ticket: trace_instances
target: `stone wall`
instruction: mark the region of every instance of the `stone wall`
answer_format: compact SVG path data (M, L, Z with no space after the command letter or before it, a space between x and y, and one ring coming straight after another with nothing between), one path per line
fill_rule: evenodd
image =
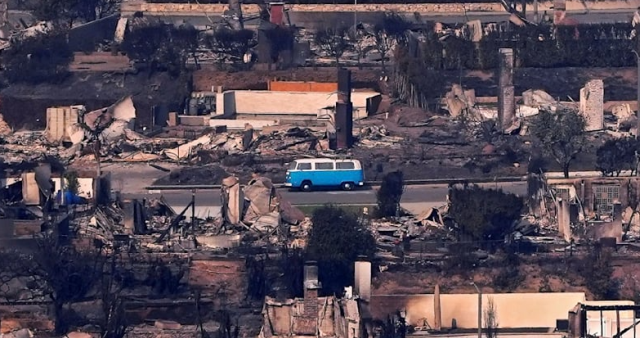
M404 4L361 4L355 5L339 4L317 4L310 5L291 4L286 6L290 11L309 12L353 12L356 5L358 12L373 12L426 13L462 13L466 11L477 12L504 12L502 5L497 2L493 3L480 3ZM129 13L140 11L150 14L157 13L190 13L194 14L199 13L213 15L222 13L228 8L227 4L182 4L168 3L164 4L137 2L124 2L122 6L123 13ZM590 10L611 9L627 9L634 10L640 6L640 0L631 0L627 1L607 1L587 2ZM582 11L586 8L581 1L566 1L566 7L567 11ZM247 4L242 4L243 14L253 14L259 12L259 5ZM550 11L553 7L553 1L540 1L539 6L539 11Z
M584 88L581 89L580 94L580 112L586 120L586 124L585 131L593 131L602 130L604 126L603 105L604 107L604 83L602 79L595 79L587 82Z

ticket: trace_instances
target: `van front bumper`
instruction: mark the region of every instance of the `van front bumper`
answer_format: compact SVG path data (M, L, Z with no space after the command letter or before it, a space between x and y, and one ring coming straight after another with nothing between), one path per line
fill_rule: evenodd
M292 187L292 183L286 182L284 184L285 187Z
M359 181L358 186L364 186L364 182L360 182Z

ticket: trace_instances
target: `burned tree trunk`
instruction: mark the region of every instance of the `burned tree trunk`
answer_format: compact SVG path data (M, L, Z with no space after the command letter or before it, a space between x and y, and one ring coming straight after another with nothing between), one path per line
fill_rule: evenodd
M229 0L229 9L228 14L230 17L229 23L232 29L238 31L244 29L241 2L240 0Z
M396 66L394 70L393 83L394 89L399 99L400 99L410 106L419 108L424 110L428 110L428 98L422 91L410 78L408 74L404 74Z

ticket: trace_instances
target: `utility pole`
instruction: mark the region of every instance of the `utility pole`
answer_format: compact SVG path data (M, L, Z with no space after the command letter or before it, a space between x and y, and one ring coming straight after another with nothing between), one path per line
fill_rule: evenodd
M482 317L483 313L482 308L482 292L479 287L474 283L476 282L472 282L472 284L475 288L478 294L478 329L477 334L478 332L478 338L482 338Z
M354 32L357 32L357 0L354 0Z

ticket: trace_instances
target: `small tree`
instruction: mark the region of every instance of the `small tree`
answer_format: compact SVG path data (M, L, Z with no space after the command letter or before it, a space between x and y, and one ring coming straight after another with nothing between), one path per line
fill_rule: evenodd
M584 118L576 112L572 110L559 110L555 113L545 111L541 111L534 120L530 130L532 135L538 139L547 153L554 158L562 168L565 178L569 178L569 168L572 160L581 152L585 142L585 129L586 123Z
M397 13L392 12L387 14L386 14L382 22L382 27L384 27L384 31L389 35L396 41L402 44L406 43L407 39L407 33L411 28L412 24L407 20L403 17Z
M380 338L405 338L407 331L407 327L405 319L400 316L396 315L389 315L386 321L381 321L376 324L380 329Z
M383 178L382 183L376 194L377 199L378 215L380 217L392 217L397 216L400 209L400 202L404 191L403 174L401 171L397 171L386 174Z
M49 21L71 27L77 22L88 22L100 19L117 11L121 0L40 0L32 6L33 13L40 21Z
M501 190L488 189L484 189L475 185L466 185L461 188L457 187L450 188L449 197L450 204L448 216L452 218L454 222L454 230L457 230L461 235L470 237L475 240L503 240L505 236L511 233L515 221L520 218L522 210L524 206L523 200L515 194L506 193Z
M145 63L150 74L156 70L159 61L158 52L161 48L164 42L169 39L168 34L168 30L160 24L147 24L133 28L126 35L122 45L122 48L130 58L135 61Z
M484 324L485 338L494 338L498 336L497 331L499 326L498 322L497 313L497 308L494 301L493 297L489 297L488 302L483 314Z
M200 32L193 26L184 24L177 28L172 30L172 40L175 44L179 51L183 52L184 54L192 57L197 67L199 67L197 52L200 45Z
M122 265L119 264L117 255L114 251L110 257L104 257L105 266L102 270L101 283L101 297L104 316L100 324L102 338L123 338L129 330L129 325L128 318L125 311L125 301L122 295L122 291L133 283L133 273L129 270L124 269Z
M79 300L86 296L88 292L96 286L101 276L101 262L99 252L80 252L71 247L60 245L55 236L46 234L36 239L36 248L31 254L5 253L3 258L3 264L0 264L0 273L4 281L15 279L20 279L27 282L34 296L41 294L49 298L52 303L52 314L54 321L54 326L56 334L62 334L66 333L70 325L66 307L71 303ZM2 292L10 291L6 289Z
M623 170L631 170L633 175L637 166L637 158L636 154L639 147L638 141L632 137L626 137L607 140L597 151L597 157L596 168L605 176L619 176Z
M224 27L218 29L211 35L206 38L206 45L210 48L217 54L220 62L230 62L234 64L242 64L244 61L244 57L250 49L254 47L257 44L255 32L248 29L234 30Z
M281 267L280 267L288 294L288 298L294 298L303 296L304 291L303 287L304 271L304 252L299 249L293 249L291 250L285 247L282 251L281 256Z
M247 292L247 296L254 300L262 300L266 295L268 291L268 284L267 275L265 267L265 261L262 259L258 259L253 256L248 256L245 260L245 266L247 270L248 288Z
M17 41L8 49L2 53L2 61L5 69L4 75L10 83L18 83L35 84L47 82L52 83L60 82L65 79L69 75L68 66L73 58L73 54L63 32L55 32L48 35L44 34L40 34Z
M340 59L345 52L351 48L350 42L347 38L347 29L344 27L327 27L327 28L318 30L315 34L314 41L317 47L328 56L335 58L336 63L336 67L340 67Z
M370 231L362 225L355 215L335 206L327 205L315 210L312 216L313 226L309 234L306 254L307 258L317 261L319 269L319 277L325 293L341 295L346 285L352 285L353 281L354 262L362 255L371 258L376 251L376 243Z
M386 58L391 50L394 44L394 40L393 36L388 33L387 30L383 24L376 24L373 29L374 29L373 34L375 41L375 47L379 54L380 54L383 71L385 71Z
M348 30L348 38L349 42L353 47L354 50L357 54L357 62L359 69L361 66L361 61L365 56L367 50L366 45L366 39L371 36L366 30L355 27L356 28Z
M520 260L518 255L514 252L512 248L508 248L507 251L506 256L504 260L504 264L499 268L499 272L493 279L493 284L496 289L510 292L516 289L525 278L520 273Z
M277 62L280 58L283 52L289 51L293 52L294 48L295 36L293 29L287 27L277 26L275 27L264 31L265 35L264 35L268 40L269 45L270 49L270 62Z
M63 176L66 182L66 190L70 191L72 194L77 195L79 191L79 184L78 173L75 171L66 171Z
M159 259L151 263L147 272L148 274L144 284L151 287L155 295L175 295L182 291L184 285L183 285L182 281L188 270L188 262L179 259L169 262Z
M173 76L178 76L186 67L186 62L189 55L193 55L197 46L197 32L193 27L183 26L177 29L173 26L160 23L149 23L135 28L126 35L122 48L132 60L143 63L145 63L150 76L156 71L166 71Z
M588 255L582 259L582 263L579 267L580 272L585 282L587 288L593 295L596 300L613 300L618 299L620 290L620 281L613 277L613 268L611 264L611 251L599 247L595 247L590 250Z

